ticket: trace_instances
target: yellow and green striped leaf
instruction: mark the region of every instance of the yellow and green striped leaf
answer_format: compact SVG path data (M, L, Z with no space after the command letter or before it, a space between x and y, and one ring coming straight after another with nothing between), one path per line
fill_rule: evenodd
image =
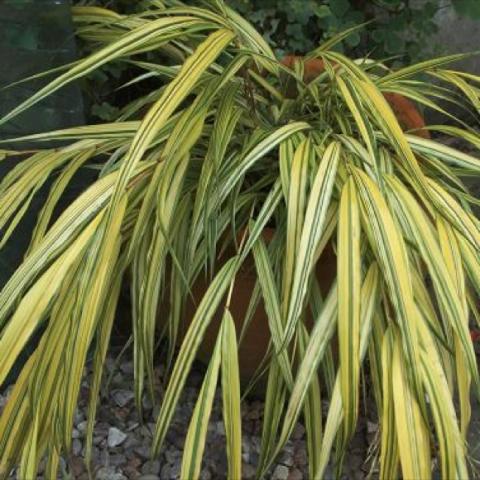
M344 438L347 442L355 430L358 412L360 384L360 333L361 329L360 318L361 294L360 216L358 200L354 181L351 176L343 186L340 204L338 231L337 279L338 287L338 326L340 377L342 400L344 415Z
M229 311L226 310L222 324L221 359L222 394L223 402L223 413L226 435L226 442L228 469L228 479L234 480L242 477L241 469L242 465L242 429L240 399L240 383L235 324Z
M222 335L223 324L217 339L212 355L193 413L189 426L185 442L183 453L180 477L194 479L199 478L209 421L212 409L215 392L218 381L218 377L222 354L221 355Z

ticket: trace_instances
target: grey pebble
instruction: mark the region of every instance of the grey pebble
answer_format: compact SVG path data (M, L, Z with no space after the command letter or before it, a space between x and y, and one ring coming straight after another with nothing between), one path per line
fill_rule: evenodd
M131 450L141 445L141 441L134 435L130 433L125 441L123 445L124 450Z
M110 465L118 467L123 465L127 463L127 459L124 455L120 454L115 454L110 456L109 461Z
M248 464L244 463L243 465L242 463L242 475L243 479L248 480L255 478L256 470L256 468L250 464Z
M160 383L155 385L156 398L154 407L146 394L142 400L144 409L141 417L135 408L132 386L133 363L127 358L119 363L110 392L99 405L93 436L92 465L97 480L178 480L180 476L185 437L204 376L194 367L166 435L162 450L157 458L151 459L151 447L156 418L161 404L162 390ZM221 390L217 388L199 480L220 480L226 478L227 464ZM242 403L242 479L251 480L255 479L260 452L264 403L261 399L246 398ZM305 427L299 422L293 431L290 439L265 477L271 480L303 480L308 478L308 464ZM85 419L88 403L88 397L80 399L79 408L75 414L74 429L72 433L72 452L76 461L70 467L75 479L87 480L82 456L87 423ZM351 454L352 459L346 460L346 467L358 466L368 446L364 434L354 439L353 444L358 446ZM350 468L344 468L351 478L359 476ZM362 431L373 431L373 426L366 422ZM333 478L326 472L326 478ZM163 366L155 371L163 371Z
M181 463L179 462L170 467L170 477L172 480L176 480L180 478L181 468Z
M289 451L283 451L280 455L278 460L280 464L290 467L294 465L294 462L293 453Z
M162 466L160 476L163 479L169 479L170 477L170 465L168 464L166 464Z
M128 362L124 362L120 365L120 369L124 374L131 375L134 373L134 365L132 361L126 361Z
M295 464L301 467L306 466L308 462L308 460L307 453L305 448L301 448L296 451L294 455L294 460Z
M288 480L303 480L304 477L302 472L298 469L294 469L289 472Z
M85 416L84 416L83 412L78 409L75 411L74 418L74 424L76 425L84 420L85 420Z
M212 480L212 475L209 469L203 469L200 474L200 480Z
M180 457L181 459L181 453L178 449L170 448L165 451L165 457L166 461L170 464L175 464Z
M217 422L216 423L216 433L221 436L225 436L225 429L223 421L219 421Z
M82 450L82 445L81 441L76 438L75 438L72 443L72 449L73 455L78 456L79 456Z
M125 433L115 427L111 427L108 432L108 438L107 443L110 448L116 447L116 446L120 445L126 440L127 436Z
M102 467L97 471L96 476L96 480L127 480L127 477L125 476L121 473L116 471L115 468L111 467Z
M113 391L112 390L111 395L115 402L119 407L124 407L130 403L134 398L134 394L132 391L126 390L118 389Z
M367 424L367 432L370 433L376 433L378 430L378 425L379 424L368 421Z
M289 475L289 468L283 465L277 465L272 475L272 480L287 480Z
M76 429L81 433L85 433L87 429L87 421L82 421L77 424Z
M151 461L147 461L142 467L142 470L141 470L143 474L152 474L157 475L159 474L161 470L161 466L160 461L156 460L149 460Z
M152 432L148 425L142 425L140 428L140 433L142 437L145 437L151 439L152 437Z
M124 381L124 377L123 377L122 373L119 372L115 374L112 380L112 383L116 385L123 385Z
M150 457L151 450L150 447L141 445L143 446L136 447L134 450L141 458L145 459L149 459Z
M299 423L297 423L292 434L292 439L297 440L299 440L303 438L305 434L305 429L303 425Z

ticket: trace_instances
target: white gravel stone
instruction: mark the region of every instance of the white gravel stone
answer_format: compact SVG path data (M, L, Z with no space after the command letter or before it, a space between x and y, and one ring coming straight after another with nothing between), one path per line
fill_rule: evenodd
M111 427L108 432L108 438L107 443L110 448L112 448L120 445L126 440L127 436L124 432L115 427Z

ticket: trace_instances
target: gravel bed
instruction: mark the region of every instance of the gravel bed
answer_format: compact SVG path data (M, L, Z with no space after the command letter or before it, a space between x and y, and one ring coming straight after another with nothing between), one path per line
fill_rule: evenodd
M93 439L92 466L93 478L100 480L169 480L179 479L184 441L195 402L198 396L205 369L202 365L195 365L189 377L162 450L158 458L150 459L150 448L159 406L153 406L146 396L143 402L143 420L139 417L133 398L133 364L127 353L121 362L115 363L112 357L107 359L104 378L110 378L110 384L105 388L98 409ZM255 478L256 467L259 457L264 403L261 398L251 397L242 402L242 476L246 480ZM88 364L80 393L79 406L75 416L71 455L61 460L61 470L59 478L85 480L89 479L84 460L86 418L89 395L89 378L91 374ZM226 469L225 434L221 410L221 393L218 389L208 431L208 435L200 480L215 480L225 478ZM308 472L305 428L298 423L290 440L265 478L273 480L300 480L308 478ZM372 441L377 429L375 424L367 421L367 425L360 424L359 430L352 443L342 478L351 480L367 478L369 467L363 464L367 451L368 443ZM164 390L164 367L160 363L155 370L157 382L155 388L156 398L161 398ZM335 478L332 470L328 470L325 479ZM0 409L7 399L0 396ZM328 409L328 405L324 405L324 414ZM39 480L45 479L41 474Z

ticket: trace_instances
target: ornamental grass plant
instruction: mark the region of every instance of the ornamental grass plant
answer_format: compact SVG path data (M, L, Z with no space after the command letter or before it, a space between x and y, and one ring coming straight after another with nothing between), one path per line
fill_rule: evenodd
M340 468L358 421L360 398L371 397L380 423L375 456L381 478L430 479L434 462L445 479L467 479L469 448L466 439L471 411L470 394L480 394L477 362L468 321L478 321L477 301L480 285L480 225L471 208L478 203L461 179L479 175L480 159L434 140L437 133L458 138L480 149L480 134L449 112L459 104L477 116L480 103L480 77L452 69L449 64L464 55L437 58L393 70L385 63L368 59L350 59L334 50L336 44L360 26L333 37L289 67L277 59L259 32L220 0L197 9L175 0L147 0L143 14L125 16L97 7L74 7L78 35L91 45L92 54L50 74L51 82L0 120L5 123L58 89L112 62L129 62L145 72L132 81L155 80L157 86L122 109L115 122L82 126L22 138L38 146L25 152L1 150L0 156L24 155L0 184L0 246L5 245L36 193L50 178L54 178L23 262L0 293L0 384L4 383L15 362L34 334L40 339L16 381L0 419L0 471L4 478L17 466L20 478L35 479L40 459L47 457L46 478L56 478L60 457L70 452L73 421L85 363L93 361L85 461L90 457L99 392L122 282L130 284L136 403L141 410L143 395L153 395L155 345L163 332L169 365L165 395L152 400L160 405L151 453L158 456L204 333L213 316L221 311L222 322L186 436L181 479L198 479L216 385L221 386L229 479L241 479L242 432L240 406L244 387L240 385L237 349L241 334L230 311L233 287L245 260L254 258L257 285L250 300L250 312L262 301L268 316L270 346L262 371L267 383L258 476L262 478L286 443L297 421L305 424L310 478L322 479L329 461ZM445 115L450 125L425 125L418 131L404 129L387 99L391 93ZM55 219L52 214L72 176L81 168L96 168L98 178ZM332 248L337 258L336 279L327 296L321 295L315 268L324 248ZM179 335L182 313L193 284L200 276L210 279L185 335ZM320 59L325 67L310 82L304 82L307 60ZM161 52L169 61L158 63L145 60L146 52ZM273 240L265 243L262 233L266 227L274 227ZM62 142L60 147L44 148L46 140ZM217 260L224 251L233 252L220 266ZM159 316L164 317L165 329L158 331Z

